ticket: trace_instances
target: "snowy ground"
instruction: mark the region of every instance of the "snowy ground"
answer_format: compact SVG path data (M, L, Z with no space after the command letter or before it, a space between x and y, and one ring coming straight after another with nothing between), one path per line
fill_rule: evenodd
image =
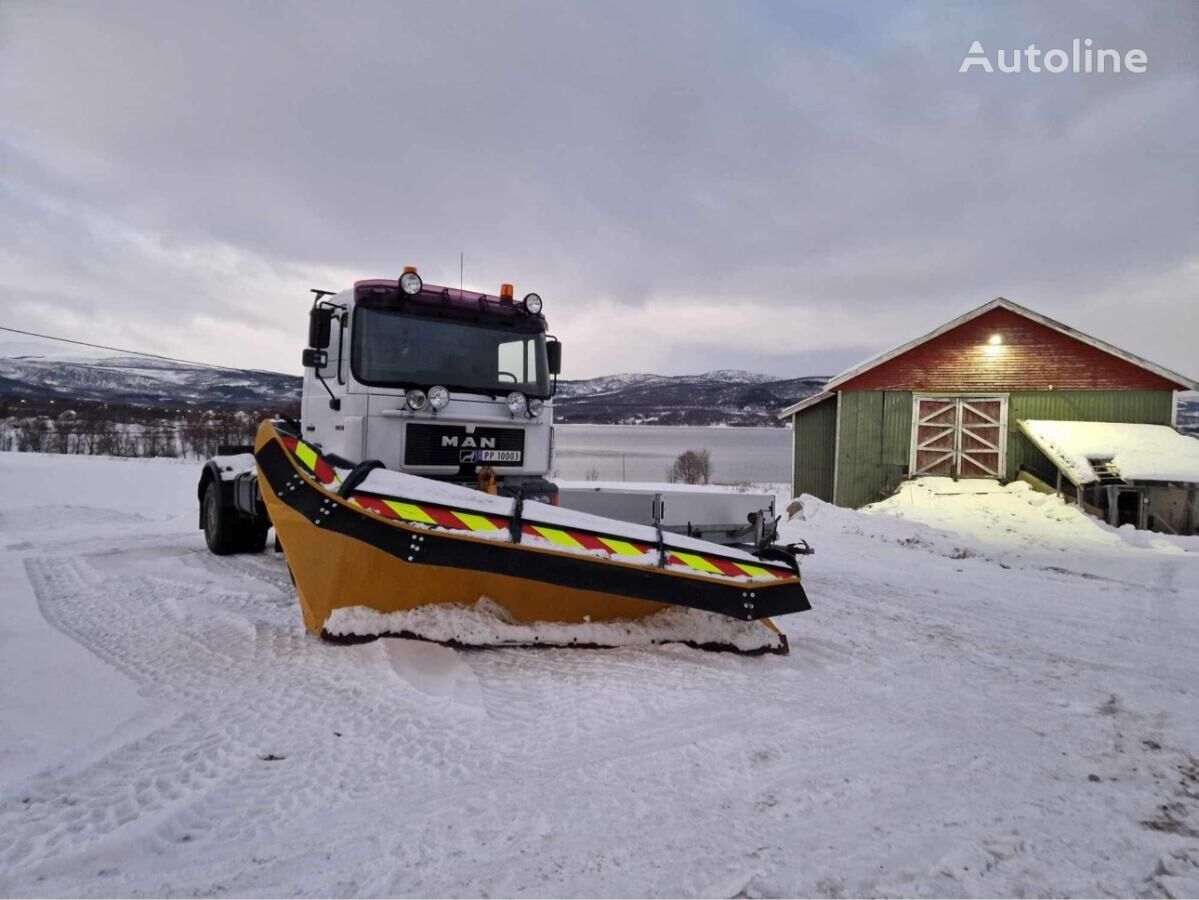
M1023 490L921 483L866 514L810 502L786 534L817 546L804 571L814 611L779 621L792 640L791 657L742 658L681 648L467 652L396 640L351 647L325 645L303 634L283 562L274 555L220 559L207 555L195 523L195 465L0 453L0 895L824 895L1199 894L1199 541L1111 530L1050 499Z

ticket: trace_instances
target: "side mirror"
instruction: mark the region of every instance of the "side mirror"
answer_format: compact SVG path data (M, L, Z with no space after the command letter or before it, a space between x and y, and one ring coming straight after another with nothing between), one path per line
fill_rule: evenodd
M304 368L309 368L318 369L326 367L328 362L328 354L324 349L307 348L303 351L302 360L302 364Z
M557 340L552 340L547 342L546 346L547 362L550 374L556 376L560 374L561 370L561 343Z
M327 307L314 307L310 312L308 345L312 348L319 349L324 349L329 346L331 337L331 325L333 310Z

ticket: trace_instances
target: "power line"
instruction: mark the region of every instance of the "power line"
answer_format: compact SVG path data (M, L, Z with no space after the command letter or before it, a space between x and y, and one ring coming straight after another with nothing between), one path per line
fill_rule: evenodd
M285 373L268 370L233 367L199 361L182 359L163 355L93 343L57 336L28 331L0 325L0 330L26 336L110 351L165 361L220 370L244 373L278 375L286 377L299 377Z

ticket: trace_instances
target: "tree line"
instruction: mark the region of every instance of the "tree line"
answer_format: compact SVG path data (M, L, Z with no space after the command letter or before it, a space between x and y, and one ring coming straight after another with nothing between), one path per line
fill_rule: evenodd
M224 408L175 410L89 402L66 404L58 399L39 402L0 400L0 451L32 452L129 457L210 457L223 445L252 444L261 420L276 416L281 411ZM296 416L299 409L286 409L281 414Z

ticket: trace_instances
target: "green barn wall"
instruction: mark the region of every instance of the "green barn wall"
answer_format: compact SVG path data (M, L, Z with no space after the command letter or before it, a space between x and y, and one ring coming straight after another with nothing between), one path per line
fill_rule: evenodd
M844 506L855 507L871 503L889 494L909 473L912 424L912 393L904 391L851 391L809 408L793 417L795 444L793 467L795 494L808 493ZM1051 479L1054 467L1019 430L1017 422L1022 419L1122 422L1169 425L1173 422L1174 396L1171 391L1058 391L1014 392L1009 394L1007 480L1016 479L1022 466ZM837 438L838 404L840 408L839 442Z
M793 497L806 493L831 502L833 498L837 400L833 397L801 411L792 417L794 449L793 454Z
M839 393L840 419L835 501L838 505L856 507L878 500L890 493L906 477L908 469L912 420L912 393L905 391L855 391Z
M1172 425L1174 409L1174 394L1170 391L1152 391L1118 390L1114 391L1047 391L1011 393L1009 399L1008 422L1009 427L1007 465L1007 479L1016 479L1022 466L1044 477L1052 477L1056 471L1052 464L1019 430L1018 421L1024 419L1137 423Z

